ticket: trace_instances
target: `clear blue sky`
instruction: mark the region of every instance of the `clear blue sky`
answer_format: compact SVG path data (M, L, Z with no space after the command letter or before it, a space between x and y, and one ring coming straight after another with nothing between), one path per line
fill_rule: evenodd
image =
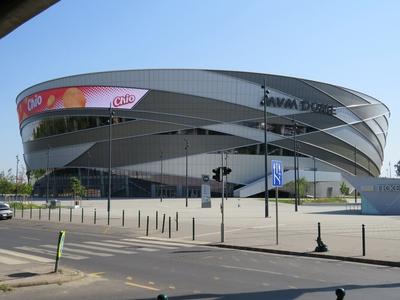
M2 106L0 111L1 129L1 143L0 170L15 169L16 154L22 158L23 150L18 126L15 102L17 94L31 85L59 77L82 73L124 69L157 68L204 68L242 70L294 76L326 82L343 86L369 94L384 102L391 110L389 134L382 175L386 175L389 161L393 164L400 159L400 110L398 106L398 89L400 85L400 1L371 1L367 0L341 1L303 1L231 0L131 1L69 0L58 3L26 23L0 41L0 66L1 82L0 95Z

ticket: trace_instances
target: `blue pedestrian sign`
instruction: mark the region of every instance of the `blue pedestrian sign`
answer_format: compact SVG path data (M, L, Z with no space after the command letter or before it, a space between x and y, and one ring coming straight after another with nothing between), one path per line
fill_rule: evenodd
M275 187L282 187L283 185L283 172L282 161L276 160L271 160L272 166L272 185Z

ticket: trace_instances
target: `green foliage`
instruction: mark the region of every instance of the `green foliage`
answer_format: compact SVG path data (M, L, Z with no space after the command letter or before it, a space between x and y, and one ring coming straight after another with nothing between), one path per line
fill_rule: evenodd
M301 177L298 182L299 189L298 194L299 192L300 197L305 197L307 191L308 183L308 182L305 177ZM284 185L284 189L288 191L290 193L294 194L295 188L294 181L290 181Z
M70 180L70 184L72 192L74 196L74 198L78 197L82 197L86 195L86 190L84 186L83 187L80 181L77 177L71 177Z
M20 196L22 194L27 195L31 195L33 189L32 185L25 182L18 182L18 184L16 184L15 180L15 176L11 173L11 169L9 169L6 175L4 171L0 172L0 194L15 194L17 191Z
M346 184L345 182L342 182L340 186L340 191L342 195L349 195L349 191L350 189Z
M35 169L37 170L32 170L31 173L36 180L43 176L46 172L46 170L44 169Z
M46 207L44 205L40 205L31 203L23 203L19 201L17 202L12 202L8 204L10 204L10 208L20 210L23 208L24 209L31 209L29 208L35 209L42 208Z

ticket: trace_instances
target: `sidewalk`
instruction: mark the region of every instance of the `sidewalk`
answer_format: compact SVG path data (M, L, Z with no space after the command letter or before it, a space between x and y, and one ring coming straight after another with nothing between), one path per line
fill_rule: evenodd
M84 274L79 271L65 268L61 268L58 273L54 273L54 266L52 265L41 263L26 263L22 265L3 265L0 271L0 293L8 291L14 288L53 284L59 284L76 280L83 278Z
M360 215L358 211L347 211L345 205L321 205L299 206L298 212L294 212L294 206L289 204L279 204L279 245L276 244L275 207L274 199L270 199L268 219L264 217L264 199L247 199L229 198L224 201L225 209L225 232L224 245L305 253L313 252L316 246L317 230L317 223L321 222L321 234L323 242L328 246L329 251L326 255L385 261L399 263L400 259L400 216L374 216ZM189 206L185 208L185 199L161 199L129 200L111 200L110 226L117 227L122 227L122 216L124 210L124 229L135 234L146 235L147 216L149 216L149 223L148 236L152 238L168 238L169 217L171 217L171 233L172 239L192 241L192 222L195 217L195 240L200 242L213 243L220 243L221 213L220 209L221 199L214 198L212 202L212 208L201 208L201 199L189 199ZM83 223L94 225L94 209L96 209L96 225L107 225L107 200L84 200L80 203L83 210ZM69 222L71 217L73 223L82 223L82 209L72 209L62 208L61 213L61 222ZM362 257L362 224L365 224L366 236L366 255ZM51 213L51 222L58 222L58 209L53 209ZM48 222L48 210L44 209L40 212L42 222ZM165 213L165 224L164 233L161 233L162 219ZM30 219L30 211L24 211L24 219ZM32 219L38 220L38 212L33 210ZM176 212L178 212L179 228L176 232ZM156 211L158 211L158 225L156 230ZM17 219L21 217L21 212L17 211ZM72 201L67 201L62 205L69 205ZM139 209L140 211L140 229L139 226Z

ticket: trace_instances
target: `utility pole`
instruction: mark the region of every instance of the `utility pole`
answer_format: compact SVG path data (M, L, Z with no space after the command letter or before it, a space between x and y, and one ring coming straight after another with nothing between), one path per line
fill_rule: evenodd
M16 201L17 201L18 191L18 171L19 161L19 157L20 156L16 155L16 180L15 178L16 184L15 200Z
M110 102L109 113L109 156L108 175L108 193L107 210L107 214L108 226L110 223L110 213L111 197L111 193L112 173L112 127L114 111L112 110L112 106Z
M225 242L224 241L224 172L224 162L223 164L224 158L224 154L225 153L221 152L221 172L220 172L222 188L221 207L221 243Z
M263 92L263 98L262 105L263 103L264 125L264 144L265 148L264 159L264 167L265 187L265 191L264 195L265 201L265 218L269 217L269 209L268 188L268 157L267 136L267 109L266 109L269 91L266 88L266 79L264 79L264 85L262 86Z
M49 189L49 170L48 172L49 168L49 154L50 148L48 145L47 152L47 157L46 174L47 185L46 188L46 203L48 203Z
M314 202L316 199L316 160L314 155L313 158L313 163L314 179Z
M295 212L299 211L298 210L297 195L298 194L297 187L297 165L296 150L297 146L296 135L297 126L294 120L294 116L293 119L293 142L294 160L294 190Z
M354 174L356 177L357 173L357 149L355 145L354 147ZM355 187L354 192L354 198L356 205L357 203L357 191Z
M189 144L187 139L185 138L184 140L186 144L185 145L185 149L186 165L186 175L185 179L186 191L186 201L185 203L187 208L188 206L188 152Z
M225 167L228 167L228 153L225 153ZM228 186L226 186L225 195L225 199L228 200ZM228 183L227 176L227 174L225 178L226 180L226 184Z
M161 150L160 157L160 169L161 173L160 184L160 202L164 201L163 200L163 153Z

